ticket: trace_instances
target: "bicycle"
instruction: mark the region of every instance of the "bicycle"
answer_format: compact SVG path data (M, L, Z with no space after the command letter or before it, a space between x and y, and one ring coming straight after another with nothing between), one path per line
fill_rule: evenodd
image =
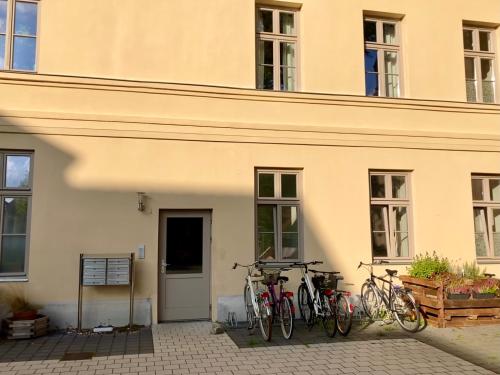
M232 266L233 270L237 268L238 266L247 269L247 273L243 295L249 330L253 330L257 322L258 322L262 336L265 341L270 341L272 334L272 320L273 316L270 301L270 295L268 291L258 290L258 282L265 278L261 275L254 275L253 273L257 264L263 264L259 261L257 261L248 265L243 265L236 263Z
M289 268L280 268L267 273L265 269L261 269L262 274L264 275L264 279L263 283L267 286L268 291L270 295L270 301L272 308L273 322L278 318L280 323L283 336L285 339L289 339L293 336L294 322L294 318L295 312L293 302L293 292L289 291L286 291L283 284L289 280L289 278L285 276L281 276L279 272L289 270ZM275 285L279 285L279 292L278 297L276 294Z
M360 262L358 269L363 266L368 269L369 266L370 277L363 284L361 290L361 301L365 312L368 318L372 320L379 316L380 312L383 307L398 323L403 329L409 332L415 332L419 329L420 323L420 312L411 291L399 285L394 285L392 279L397 275L397 270L386 269L386 275L380 277L373 274L373 264L389 263L385 261L380 261L376 263L366 263ZM377 284L376 280L382 283L380 288ZM388 275L389 280L385 279Z
M307 327L311 329L320 317L326 334L330 337L334 337L337 331L336 312L336 304L334 303L333 292L330 288L325 288L323 284L325 276L321 275L315 276L311 279L308 274L308 266L323 263L319 261L311 261L313 262L295 263L294 266L301 268L302 276L302 282L298 289L298 303L301 316L305 322ZM330 274L336 274L339 272L333 272Z

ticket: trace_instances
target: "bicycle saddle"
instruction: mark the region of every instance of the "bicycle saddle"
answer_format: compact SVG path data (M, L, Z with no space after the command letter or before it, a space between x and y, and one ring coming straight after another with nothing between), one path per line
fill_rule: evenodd
M288 277L284 276L278 276L277 279L277 281L283 280L282 281L286 282L290 279Z
M392 276L396 275L398 271L396 270L394 270L386 269L387 274L391 276Z

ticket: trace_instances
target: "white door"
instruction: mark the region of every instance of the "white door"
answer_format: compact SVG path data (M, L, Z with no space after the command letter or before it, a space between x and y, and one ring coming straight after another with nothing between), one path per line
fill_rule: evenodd
M211 211L165 211L160 213L160 231L159 268L159 321L210 319L210 253Z

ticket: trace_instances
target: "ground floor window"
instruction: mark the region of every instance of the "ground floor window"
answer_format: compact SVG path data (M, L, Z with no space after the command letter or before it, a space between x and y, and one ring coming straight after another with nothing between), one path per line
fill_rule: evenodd
M0 150L0 277L5 276L22 276L26 274L27 255L29 236L29 216L32 191L32 153L4 151Z
M370 210L371 224L372 254L373 258L406 259L410 259L413 253L412 249L411 234L411 205L409 183L410 175L408 172L386 171L372 171L369 173L370 183Z
M476 255L478 259L485 258L500 258L500 175L492 176L482 176L472 175L472 189L473 211L475 241Z
M293 261L300 260L302 256L301 243L301 172L297 170L256 169L256 258L265 261Z

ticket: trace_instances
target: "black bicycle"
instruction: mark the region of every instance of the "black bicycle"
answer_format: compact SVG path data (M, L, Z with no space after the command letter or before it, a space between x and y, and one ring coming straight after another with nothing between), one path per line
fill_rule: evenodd
M358 269L363 266L370 270L370 278L366 280L361 289L361 301L365 312L369 319L379 318L383 310L392 316L404 330L411 332L415 332L419 329L420 323L420 312L411 291L399 285L395 285L392 280L397 275L397 270L386 269L386 275L380 277L373 274L373 263L367 263L359 262ZM376 264L389 263L385 261L378 261ZM381 286L377 285L377 280Z

